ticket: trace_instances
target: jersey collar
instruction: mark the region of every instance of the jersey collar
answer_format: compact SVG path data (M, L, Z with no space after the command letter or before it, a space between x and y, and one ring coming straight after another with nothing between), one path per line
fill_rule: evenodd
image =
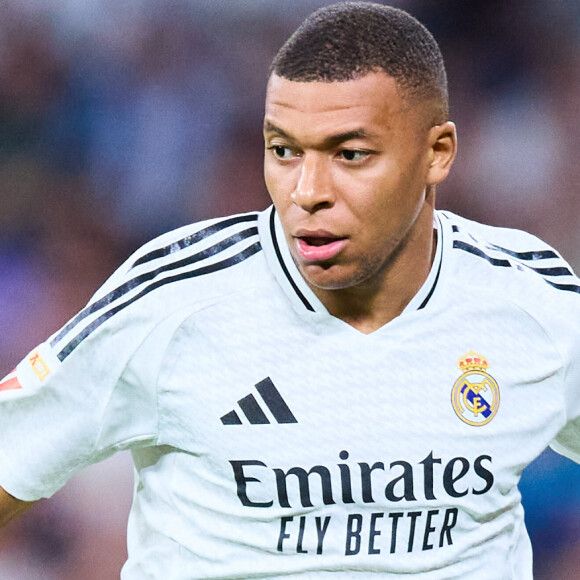
M261 243L270 269L285 293L299 313L327 313L326 309L307 284L296 266L290 254L278 215L273 205L259 215L258 224ZM407 306L403 313L422 309L426 307L430 300L438 283L441 270L444 241L443 236L443 229L437 212L434 219L434 228L437 233L437 245L434 260L429 275L420 289Z
M434 259L429 274L427 278L415 296L413 297L402 313L418 310L425 308L431 299L439 281L442 266L444 242L444 233L440 218L437 212L435 212L433 226L436 233L436 249Z
M326 310L300 274L290 254L279 218L273 205L259 215L258 224L261 243L270 269L294 307L299 312L322 312Z

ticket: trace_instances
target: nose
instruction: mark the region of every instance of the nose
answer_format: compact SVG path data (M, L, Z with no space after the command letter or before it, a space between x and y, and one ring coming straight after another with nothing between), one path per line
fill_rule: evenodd
M330 170L325 163L325 159L320 157L315 154L311 155L305 154L302 160L299 178L294 191L291 196L294 203L309 213L313 213L318 210L327 207L331 207L334 202L334 194L331 185L331 177Z

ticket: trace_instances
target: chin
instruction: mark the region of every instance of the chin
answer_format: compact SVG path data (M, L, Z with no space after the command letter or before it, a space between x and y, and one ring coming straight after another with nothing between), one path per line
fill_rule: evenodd
M341 290L355 286L363 281L364 277L337 271L339 267L333 266L328 268L324 268L320 266L307 266L302 272L303 278L313 287L323 290L333 291L334 290Z

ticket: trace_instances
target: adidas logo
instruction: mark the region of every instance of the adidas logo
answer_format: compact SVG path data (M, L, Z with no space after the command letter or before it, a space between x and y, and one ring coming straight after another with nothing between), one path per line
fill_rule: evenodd
M281 424L292 423L298 423L290 409L275 386L271 379L268 377L254 385L266 406L277 423ZM253 394L249 394L238 401L239 408L250 424L254 425L261 424L271 424L270 420ZM225 425L239 425L243 424L236 410L233 410L221 417L221 422Z

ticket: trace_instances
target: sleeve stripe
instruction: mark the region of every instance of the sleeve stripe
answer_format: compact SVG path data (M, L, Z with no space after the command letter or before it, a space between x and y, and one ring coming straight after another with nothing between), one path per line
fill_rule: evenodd
M131 279L124 283L84 309L64 327L51 341L51 346L54 346L60 341L84 319L94 313L105 308L132 290L165 272L190 265L216 255L239 242L247 238L258 234L257 226L254 226L235 234L212 246L189 257L166 264L146 273L142 274Z
M65 360L87 337L110 318L152 291L164 285L204 275L228 268L245 260L261 250L261 243L257 241L246 248L228 259L189 271L184 272L170 277L165 277L150 284L130 299L108 310L88 325L58 353L58 357L61 362Z
M541 250L535 251L517 252L497 245L486 243L486 247L503 253L519 260L528 261L532 261L556 258L561 258L554 250ZM461 229L457 225L453 225L451 230L455 233L461 233Z
M207 227L176 242L150 252L141 257L132 264L131 269L152 260L164 257L187 248L212 235L230 226L247 222L257 221L257 213L249 213L222 220Z
M575 292L580 294L580 287L579 285L567 284L561 284L555 283L549 280L546 280L547 283L556 288L560 290Z
M511 267L511 263L505 259L495 258L487 254L480 249L472 245L462 241L458 240L454 240L453 244L453 248L462 250L484 259L488 262L494 266L505 267Z
M529 264L518 262L520 266L524 266L542 277L544 281L559 290L575 292L580 294L580 286L576 284L557 283L547 279L547 275L555 277L562 276L570 276L573 280L577 280L573 273L569 268L561 266L550 268L532 268ZM515 265L508 260L491 256L479 248L465 242L458 240L454 240L453 244L453 248L462 250L484 259L492 265L500 267L512 267ZM544 252L527 252L523 254L519 253L518 255L523 255L554 254L540 258L529 258L532 259L542 259L555 257L560 258L555 252L548 251ZM502 248L495 246L492 248L503 253ZM510 256L514 256L515 252L504 252L509 254Z

